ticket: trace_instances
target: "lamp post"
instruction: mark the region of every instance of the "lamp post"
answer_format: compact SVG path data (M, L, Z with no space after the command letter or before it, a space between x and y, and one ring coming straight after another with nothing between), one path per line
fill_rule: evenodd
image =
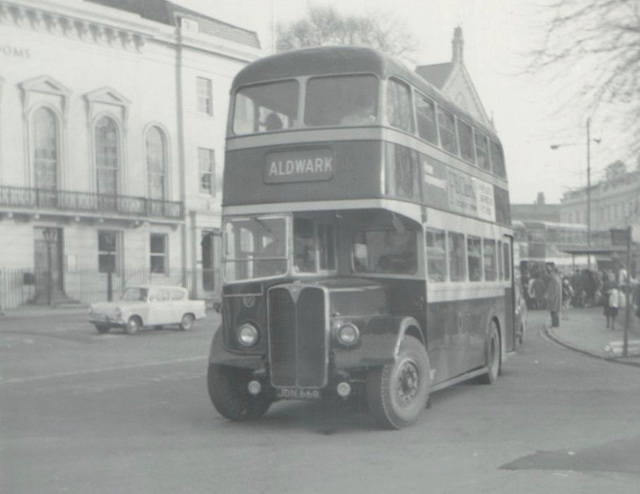
M589 117L586 122L586 154L587 176L586 199L587 212L586 216L587 228L587 246L590 247L591 243L591 150L591 142L592 140L597 143L600 143L601 139L592 139L590 134L590 124L591 118ZM550 147L552 150L556 150L562 147L575 145L578 143L569 143L565 144L551 144ZM588 267L590 270L590 254L587 254Z
M55 228L45 228L43 231L43 235L45 242L47 250L47 302L49 306L52 306L53 277L53 272L52 251L52 247L56 240L56 233L57 233Z

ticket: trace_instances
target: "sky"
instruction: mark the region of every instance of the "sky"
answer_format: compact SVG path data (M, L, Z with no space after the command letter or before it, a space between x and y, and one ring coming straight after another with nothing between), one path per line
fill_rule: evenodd
M455 26L463 29L465 64L487 113L492 117L505 150L512 203L534 203L539 192L544 192L547 203L558 203L564 192L587 185L586 115L565 107L559 111L563 98L573 91L573 86L560 78L542 81L523 74L524 54L532 48L542 32L536 12L542 0L393 0L235 0L173 0L178 3L216 18L257 32L263 46L270 50L274 22L287 23L304 17L310 5L334 6L340 13L392 15L405 24L419 44L411 61L421 64L449 62L451 58L451 41ZM605 166L619 158L611 136L607 136L605 125L594 114L591 124L591 137L601 139L602 144L591 144L591 180L594 184L602 177ZM550 148L551 144L564 144L555 151Z

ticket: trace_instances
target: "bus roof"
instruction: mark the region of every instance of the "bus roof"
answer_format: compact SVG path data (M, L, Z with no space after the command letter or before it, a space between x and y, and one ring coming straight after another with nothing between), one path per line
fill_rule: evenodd
M372 48L351 46L335 46L308 48L289 51L262 58L244 67L236 76L233 82L232 91L241 86L272 80L305 76L340 74L371 73L381 78L395 76L408 82L446 108L466 120L475 124L494 139L500 141L493 130L484 125L441 93L438 89L408 67L401 61Z

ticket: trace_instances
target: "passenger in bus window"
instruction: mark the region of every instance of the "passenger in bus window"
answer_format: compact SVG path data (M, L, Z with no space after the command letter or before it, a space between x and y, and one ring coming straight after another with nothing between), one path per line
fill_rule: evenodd
M272 112L267 117L265 121L265 130L268 132L282 130L283 126L282 120L280 118L277 114Z
M385 231L385 242L383 251L378 260L377 265L377 270L384 273L390 273L407 274L414 273L416 269L416 253L415 236L414 232L408 230L401 232L393 230Z
M352 112L342 117L340 124L343 125L364 125L374 123L376 119L375 104L372 98L368 98L362 94L357 100L355 107Z

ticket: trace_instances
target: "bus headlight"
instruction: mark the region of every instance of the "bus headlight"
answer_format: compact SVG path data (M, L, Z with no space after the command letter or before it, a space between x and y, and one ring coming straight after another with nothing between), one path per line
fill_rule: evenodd
M340 326L336 334L337 339L342 345L347 346L351 346L355 345L358 341L360 336L358 328L354 324L350 323L345 323Z
M237 333L238 342L243 346L248 348L255 345L258 339L259 334L257 328L253 324L249 323L244 323L238 328Z

